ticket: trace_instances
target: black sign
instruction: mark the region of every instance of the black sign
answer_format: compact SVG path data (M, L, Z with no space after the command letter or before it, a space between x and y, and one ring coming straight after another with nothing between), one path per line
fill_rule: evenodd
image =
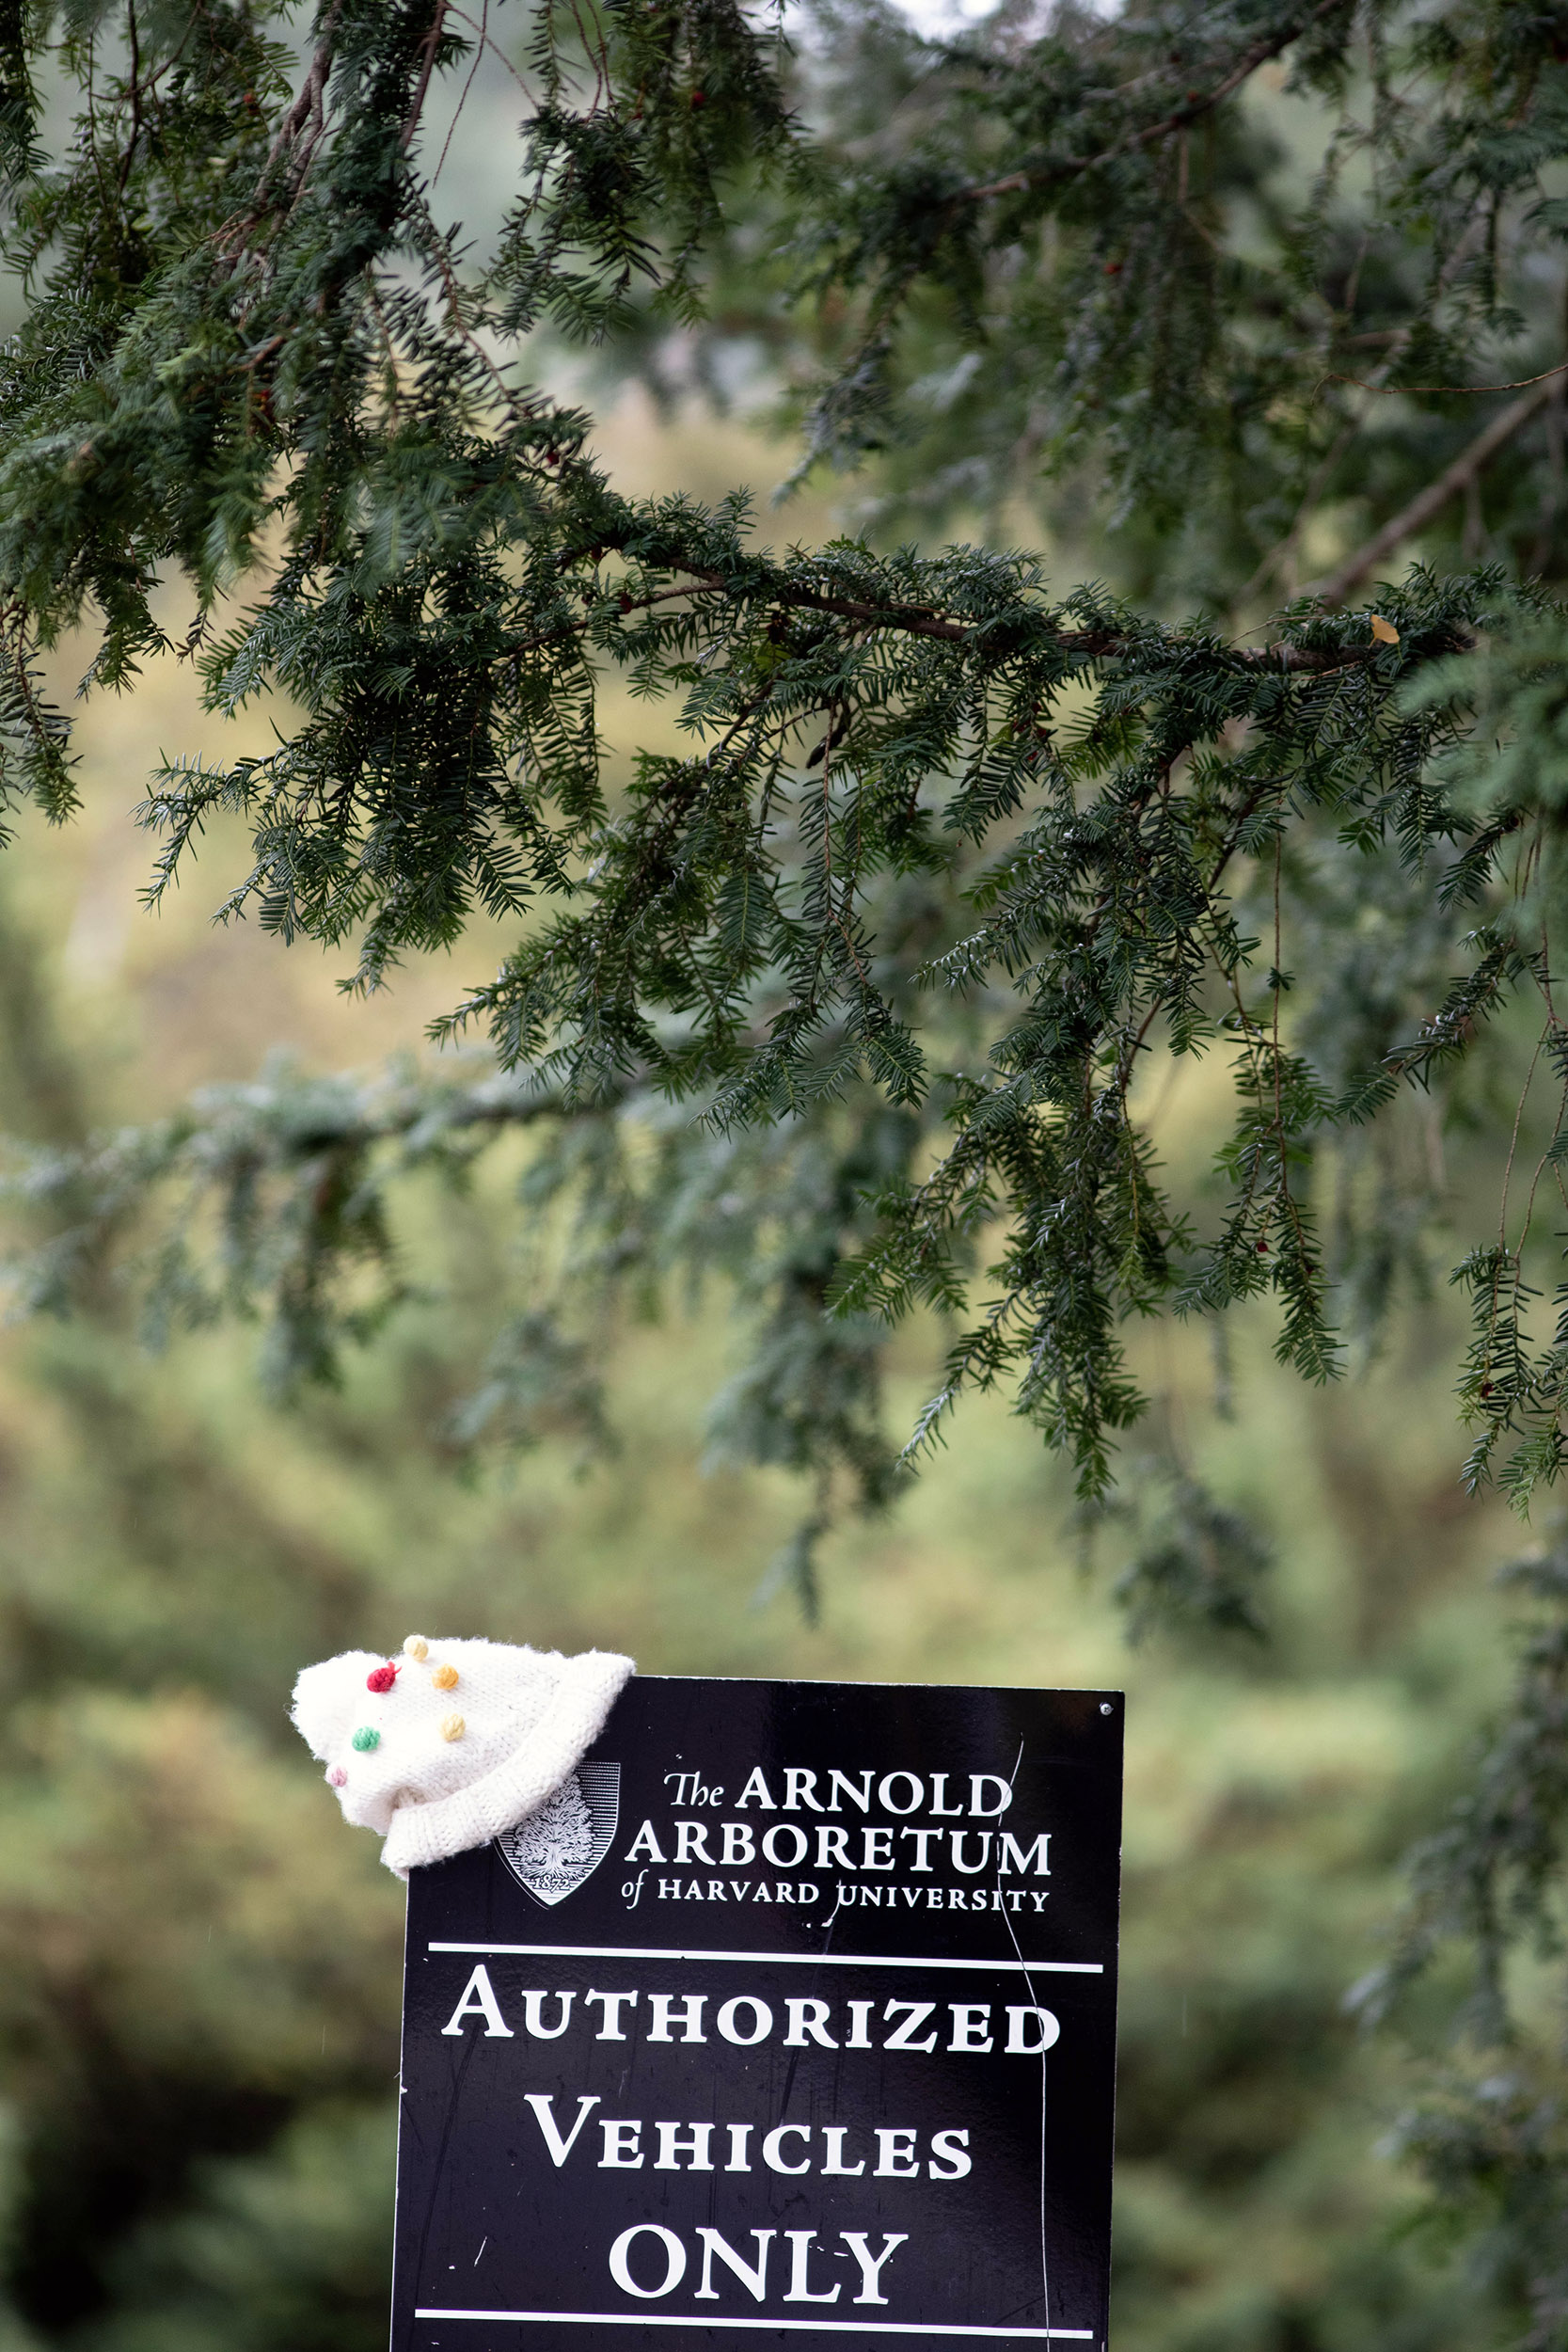
M1105 2344L1113 2129L1122 1705L1116 1693L634 1678L591 1755L542 1813L495 1845L412 1873L409 1890L392 2352L626 2352L626 2328L669 2330L670 2352L717 2352L748 2337L820 2339Z

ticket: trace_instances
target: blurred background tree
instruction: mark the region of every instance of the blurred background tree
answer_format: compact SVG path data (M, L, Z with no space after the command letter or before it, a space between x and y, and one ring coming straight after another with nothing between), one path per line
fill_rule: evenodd
M1549 1534L1568 1343L1556 1322L1565 1042L1552 1000L1562 792L1563 351L1568 35L1552 10L1216 5L924 20L863 0L775 24L701 0L524 14L336 0L310 25L258 8L23 9L0 28L14 342L0 370L4 781L15 828L0 900L0 1112L23 1323L0 1360L4 2209L3 2345L351 2352L385 2328L399 1893L340 1824L282 1713L299 1663L411 1626L634 1650L645 1670L1130 1684L1128 1894L1117 2267L1124 2345L1418 2346L1568 2336L1560 1907L1568 1570ZM945 1351L953 1447L899 1468ZM138 915L150 830L198 873ZM1493 1470L1545 1532L1518 1568ZM1453 1372L1479 1451L1461 1482Z
M459 1216L434 1184L402 1229L425 1290L332 1393L291 1409L258 1394L254 1336L226 1326L141 1349L123 1287L107 1279L90 1309L12 1331L4 1358L6 1707L1 1851L11 2331L16 2344L303 2352L384 2342L402 1893L341 1820L283 1711L296 1664L357 1639L390 1647L416 1622L572 1647L619 1639L652 1671L1126 1684L1132 1693L1117 2263L1121 2343L1436 2346L1516 2327L1521 2272L1444 2238L1421 2177L1386 2144L1447 2042L1449 1985L1404 2039L1369 2036L1345 2009L1346 1991L1385 1956L1404 1852L1463 1785L1476 1729L1503 1693L1507 1605L1487 1572L1513 1540L1499 1503L1465 1501L1455 1476L1446 1298L1410 1309L1364 1378L1307 1394L1274 1360L1267 1309L1243 1322L1230 1375L1249 1395L1245 1422L1216 1415L1207 1341L1179 1330L1140 1343L1160 1432L1130 1467L1138 1508L1101 1528L1089 1566L1069 1479L994 1399L889 1517L847 1522L826 1540L821 1622L809 1626L786 1580L757 1591L798 1516L786 1471L703 1462L705 1402L744 1352L747 1315L721 1296L619 1326L610 1396L616 1455L585 1477L578 1435L546 1436L509 1470L470 1471L449 1435L516 1255L510 1184L499 1179ZM193 895L153 927L126 914L139 842L105 796L77 828L30 840L6 908L5 1105L13 1130L38 1135L67 1111L100 1127L217 1074L263 1038L330 1067L373 1022L407 1019L406 993L368 1013L335 997L331 966L243 930L207 933ZM1268 1642L1154 1629L1130 1652L1115 1583L1181 1512L1165 1463L1174 1454L1268 1547ZM629 460L701 474L719 462L708 432L677 424L665 438L633 400L618 415ZM893 1350L889 1415L917 1410L928 1349L914 1332ZM180 675L133 706L135 728L178 724ZM124 722L111 709L89 760L128 757ZM1178 1131L1196 1182L1208 1121L1196 1104Z

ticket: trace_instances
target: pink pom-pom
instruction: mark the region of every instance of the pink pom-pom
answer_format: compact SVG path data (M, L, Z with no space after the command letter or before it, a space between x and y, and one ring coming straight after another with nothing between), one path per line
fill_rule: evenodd
M399 1668L389 1663L373 1670L366 1678L366 1689L378 1695L393 1689Z
M331 1787L338 1788L346 1785L347 1777L346 1771L341 1766L334 1765L326 1773L326 1780Z

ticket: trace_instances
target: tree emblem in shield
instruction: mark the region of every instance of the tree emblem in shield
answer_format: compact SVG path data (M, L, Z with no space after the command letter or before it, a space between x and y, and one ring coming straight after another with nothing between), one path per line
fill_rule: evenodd
M498 1851L515 1880L540 1901L552 1907L581 1885L598 1866L613 1842L618 1823L620 1764L588 1762L575 1769L537 1811L494 1839Z

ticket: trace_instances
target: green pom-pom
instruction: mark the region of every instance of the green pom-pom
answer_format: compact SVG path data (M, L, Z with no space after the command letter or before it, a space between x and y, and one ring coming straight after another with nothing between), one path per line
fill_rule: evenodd
M355 1750L362 1753L373 1750L379 1745L381 1734L376 1728L363 1725L353 1733L351 1744Z

